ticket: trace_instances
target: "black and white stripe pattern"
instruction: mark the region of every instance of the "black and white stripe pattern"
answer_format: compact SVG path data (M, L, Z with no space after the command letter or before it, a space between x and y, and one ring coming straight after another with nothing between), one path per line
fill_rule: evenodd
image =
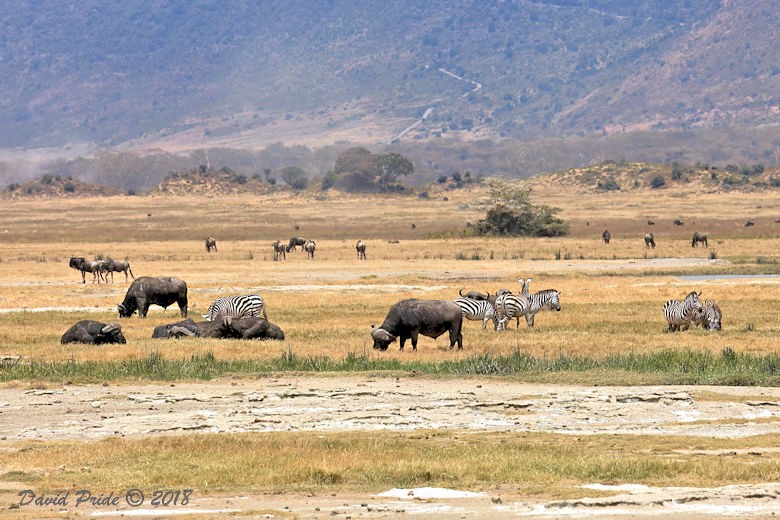
M235 317L260 317L267 318L264 301L262 297L256 294L230 296L217 299L209 306L207 313L204 317L209 321L212 321L218 317L226 316Z
M526 320L529 327L534 327L534 318L537 313L542 310L553 310L560 311L560 292L553 289L549 289L534 293L529 296L530 307L528 311L525 315Z
M672 299L667 301L664 306L664 315L668 324L668 331L687 330L696 314L701 312L702 307L699 298L700 294L693 291L687 295L685 299L682 301Z
M494 330L498 330L499 324L498 316L492 303L485 300L477 300L461 297L453 300L461 309L463 317L466 319L475 321L482 320L483 324L483 329L486 329L487 321L492 320L494 324Z
M530 308L530 300L528 290L531 278L525 280L519 279L518 281L522 284L521 295L516 295L509 293L504 293L497 297L495 305L496 311L499 317L499 330L507 328L507 324L513 317L516 318L516 328L519 328L519 317L525 315Z
M697 326L700 326L714 332L722 329L722 311L716 302L709 299L707 299L702 302L702 308L701 312L697 312L693 319L693 323Z

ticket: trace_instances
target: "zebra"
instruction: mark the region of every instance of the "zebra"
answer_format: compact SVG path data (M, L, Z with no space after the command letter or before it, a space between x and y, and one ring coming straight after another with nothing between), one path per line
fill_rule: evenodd
M105 281L107 282L108 273L111 273L112 283L114 283L114 272L124 272L126 279L126 283L128 280L128 272L135 281L135 278L130 266L129 262L115 260L109 257L103 263L100 267L101 273L104 277Z
M256 294L230 296L217 299L208 307L207 314L202 316L208 321L212 321L217 318L222 316L239 317L245 317L249 316L258 317L262 317L267 320L267 316L264 301L262 297Z
M278 240L272 244L274 251L273 261L277 261L282 259L286 260L286 253L287 249L285 245L281 243L282 242Z
M695 232L692 237L691 247L697 247L697 245L702 244L707 249L708 245L707 235L699 232Z
M309 259L313 259L316 247L316 242L313 240L307 240L304 245L304 249L307 253L307 258Z
M495 305L496 311L499 316L499 329L507 329L507 324L513 317L516 318L516 328L519 329L519 317L526 314L530 308L529 289L529 285L532 279L530 278L524 280L519 278L518 282L522 283L522 287L520 295L516 295L509 293L504 293L497 297Z
M687 330L696 314L702 312L702 306L699 299L701 292L697 293L692 290L683 301L672 299L667 301L664 305L663 311L668 325L668 331L672 332L680 330Z
M357 259L360 260L366 260L366 243L362 240L358 240L356 245Z
M454 302L461 308L462 316L466 319L475 321L482 320L483 329L486 329L488 320L493 320L494 330L499 330L499 318L494 306L488 300L476 300L464 297L455 298Z
M605 230L602 234L602 238L604 243L608 245L611 239L611 233L608 231L610 230Z
M654 249L656 245L654 240L654 236L653 233L648 233L644 235L644 240L646 248L652 248Z
M205 244L206 252L211 252L212 248L216 253L217 251L217 247L215 238L211 237L209 237L205 240Z
M547 289L531 294L529 297L530 306L525 316L528 327L534 327L534 318L537 313L542 310L554 310L559 312L561 310L560 301L560 291L552 289Z
M695 315L692 320L695 326L696 325L711 331L717 331L722 329L722 311L715 301L707 299L702 302L702 310Z

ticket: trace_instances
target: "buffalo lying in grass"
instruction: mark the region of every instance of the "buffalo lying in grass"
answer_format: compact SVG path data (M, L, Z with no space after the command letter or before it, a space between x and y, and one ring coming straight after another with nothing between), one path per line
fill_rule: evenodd
M108 324L91 320L82 320L70 327L61 338L61 344L72 343L99 344L108 344L112 343L125 344L126 340L122 333L121 328L118 324L114 323Z

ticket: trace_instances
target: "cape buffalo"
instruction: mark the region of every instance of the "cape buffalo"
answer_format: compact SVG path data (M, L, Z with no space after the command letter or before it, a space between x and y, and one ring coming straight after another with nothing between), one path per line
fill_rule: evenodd
M126 340L121 331L121 327L115 323L108 324L90 320L82 320L70 327L61 338L61 344L72 343L103 344L112 343L118 343L125 344Z
M217 247L215 238L211 237L208 237L205 242L206 253L212 252L212 248L216 253L217 251Z
M487 301L490 297L490 290L485 294L483 294L478 291L469 291L464 295L462 287L459 291L459 296L475 300L483 300Z
M290 251L295 252L297 246L301 246L303 252L307 240L302 238L295 237L291 237L285 251L290 252Z
M371 335L374 340L373 348L377 348L384 351L396 338L400 338L400 349L403 350L406 340L411 338L413 348L416 352L419 334L436 339L445 332L449 332L451 350L457 342L458 349L462 349L462 312L460 307L451 301L433 300L405 299L393 305L380 328L372 327Z
M708 246L708 238L706 234L701 233L697 231L692 236L691 246L696 247L700 244L707 249Z
M262 318L254 317L235 318L231 317L222 317L218 320L201 322L197 323L190 319L171 324L158 326L154 330L151 338L178 338L184 336L196 336L216 338L261 339L271 339L284 340L284 333L278 326Z
M187 317L187 286L185 282L175 277L149 277L143 276L133 281L128 289L124 301L117 306L120 317L130 317L137 310L140 318L145 318L151 304L155 304L166 308L175 302L179 305L182 317Z

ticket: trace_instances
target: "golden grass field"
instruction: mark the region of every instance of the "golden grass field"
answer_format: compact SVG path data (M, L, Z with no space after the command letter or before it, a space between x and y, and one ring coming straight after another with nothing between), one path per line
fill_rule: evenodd
M552 288L561 290L562 313L539 313L534 330L525 326L500 333L481 329L480 322L465 322L463 352L449 352L446 338L420 340L416 359L425 361L518 350L537 356L602 356L630 351L641 352L674 348L775 352L780 323L777 279L724 278L708 280L687 280L680 275L778 274L780 243L780 198L773 192L698 195L684 192L587 194L540 185L534 197L562 208L561 216L571 224L572 235L561 238L491 238L466 236L466 224L484 216L485 193L478 188L442 192L424 200L413 196L363 197L329 195L322 200L307 196L243 197L233 199L170 197L123 197L8 202L0 208L0 312L0 353L50 361L129 358L155 351L174 358L210 351L220 358L257 358L291 351L297 355L342 358L348 353L371 354L370 325L381 323L392 303L407 297L454 299L461 288L495 292L499 287L519 291L518 277L532 277L531 291ZM128 288L122 273L115 274L114 284L81 283L79 272L67 267L71 254L91 258L100 255L129 260L135 276L177 276L189 284L190 315L197 320L216 297L256 291L266 299L269 319L282 327L287 337L284 342L240 342L221 340L152 341L153 326L180 320L176 305L164 310L153 305L148 318L119 320L114 310ZM724 331L667 334L661 308L668 298L682 298L692 289L718 302L724 313ZM83 318L120 322L129 344L109 347L59 345L59 337L73 323ZM318 240L314 261L301 252L289 253L286 261L272 261L271 242L296 235ZM709 234L709 249L690 247L690 236L695 229ZM366 240L368 261L357 261L354 245L358 237ZM203 241L208 236L216 236L219 252L206 254ZM657 249L646 249L642 237L647 230L655 233ZM393 348L374 355L407 358L413 354ZM606 227L614 235L610 245L603 244L599 236ZM15 312L20 309L51 308L48 312ZM685 226L673 226L675 217L685 221ZM750 217L756 226L742 225Z
M430 199L407 196L278 195L234 198L132 197L14 201L0 205L0 355L22 356L22 361L125 360L155 353L174 360L212 352L217 359L276 358L282 353L339 359L351 354L429 362L519 351L538 357L578 356L591 358L674 349L776 353L780 334L780 293L777 277L721 277L725 275L780 275L780 197L777 192L698 194L693 190L596 194L543 183L536 188L534 199L562 208L560 215L571 224L571 236L551 239L470 237L466 225L484 217L486 192L480 188L431 193ZM777 444L775 438L722 441L676 437L653 439L592 436L588 441L557 435L486 433L460 438L453 432L344 434L184 435L155 439L108 439L87 448L82 442L12 443L0 460L10 472L0 475L0 494L11 497L21 485L52 490L80 486L194 486L202 496L223 493L376 490L389 485L445 485L479 489L509 486L515 495L581 496L580 484L595 481L704 485L777 480L775 455L757 464L747 453L728 459L680 453L693 446L703 449ZM129 286L120 272L112 284L81 283L79 272L67 268L69 257L102 255L130 261L135 276L178 276L189 284L190 316L198 320L215 297L256 291L266 299L269 319L285 330L285 342L200 339L151 340L153 327L181 319L175 305L165 310L152 306L147 319L118 319L115 309ZM482 330L480 322L464 322L464 350L450 352L446 335L435 341L421 336L417 353L392 345L387 352L373 352L369 326L381 323L392 303L408 297L454 299L461 288L493 292L500 288L519 289L518 277L533 277L531 290L560 289L562 312L540 312L534 329ZM662 304L694 290L718 302L724 311L723 332L666 333ZM69 326L81 319L119 322L129 343L109 346L61 345L58 339ZM272 242L296 235L318 240L314 261L302 253L289 254L286 261L272 261ZM690 247L693 230L709 233L709 249ZM367 242L367 261L357 261L354 245L359 237ZM203 242L207 236L216 236L219 252L206 254ZM651 230L659 247L648 251L641 237ZM610 229L613 242L603 245L600 232ZM20 518L36 518L34 509L21 512ZM377 453L386 453L385 465L376 464ZM712 279L688 279L692 275L718 275ZM9 384L45 386L47 381Z

